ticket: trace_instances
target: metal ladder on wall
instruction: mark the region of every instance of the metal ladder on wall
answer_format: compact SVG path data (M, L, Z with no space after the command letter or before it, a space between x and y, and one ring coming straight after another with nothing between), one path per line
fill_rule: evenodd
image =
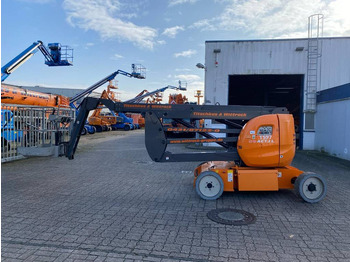
M308 18L308 42L307 65L306 102L305 113L316 113L316 97L318 89L320 73L320 65L319 61L322 54L322 43L319 39L323 34L323 14L314 14Z

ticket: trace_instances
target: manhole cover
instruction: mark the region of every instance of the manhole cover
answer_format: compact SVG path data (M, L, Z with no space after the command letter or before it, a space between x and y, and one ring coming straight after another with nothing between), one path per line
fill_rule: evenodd
M224 209L218 209L212 210L207 213L208 218L213 221L221 224L232 225L245 225L255 223L256 219L256 217L252 214L248 212L241 210L226 208L222 208Z

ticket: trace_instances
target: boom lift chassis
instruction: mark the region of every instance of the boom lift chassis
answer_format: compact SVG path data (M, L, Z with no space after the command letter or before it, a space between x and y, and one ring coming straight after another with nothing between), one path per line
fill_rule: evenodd
M280 189L294 189L303 200L310 203L315 203L326 197L326 184L323 178L318 174L302 171L290 165L295 153L295 137L293 117L289 114L286 108L277 107L197 105L186 104L182 105L170 104L149 104L117 102L106 99L87 97L82 103L71 133L71 139L65 146L65 154L69 159L73 159L85 121L90 111L96 109L99 105L104 105L112 111L126 113L142 113L145 118L145 145L151 159L156 162L204 162L194 170L194 185L200 197L207 200L217 199L225 191L276 191ZM222 147L220 151L173 153L167 150L167 146L174 144L197 143L212 143L216 143ZM201 119L209 119L225 125L227 128L201 128L191 125L192 120L199 120ZM165 135L167 131L182 132L195 132L202 138L169 138ZM182 128L163 127L161 119L170 119L186 127ZM227 135L219 138L213 135L220 133Z

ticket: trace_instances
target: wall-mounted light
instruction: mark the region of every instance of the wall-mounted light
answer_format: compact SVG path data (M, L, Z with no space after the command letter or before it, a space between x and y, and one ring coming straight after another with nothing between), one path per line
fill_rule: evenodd
M296 47L295 51L300 52L304 50L304 47Z
M203 64L199 63L198 64L197 62L196 67L200 69L205 69L206 68Z

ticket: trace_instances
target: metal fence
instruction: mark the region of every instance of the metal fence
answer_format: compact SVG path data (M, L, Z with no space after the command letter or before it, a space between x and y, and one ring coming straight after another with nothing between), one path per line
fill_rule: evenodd
M9 105L1 104L1 163L23 158L28 155L46 155L53 150L54 146L58 146L62 142L67 142L69 139L69 128L70 122L74 121L75 117L75 110L68 108L63 108L41 107Z

